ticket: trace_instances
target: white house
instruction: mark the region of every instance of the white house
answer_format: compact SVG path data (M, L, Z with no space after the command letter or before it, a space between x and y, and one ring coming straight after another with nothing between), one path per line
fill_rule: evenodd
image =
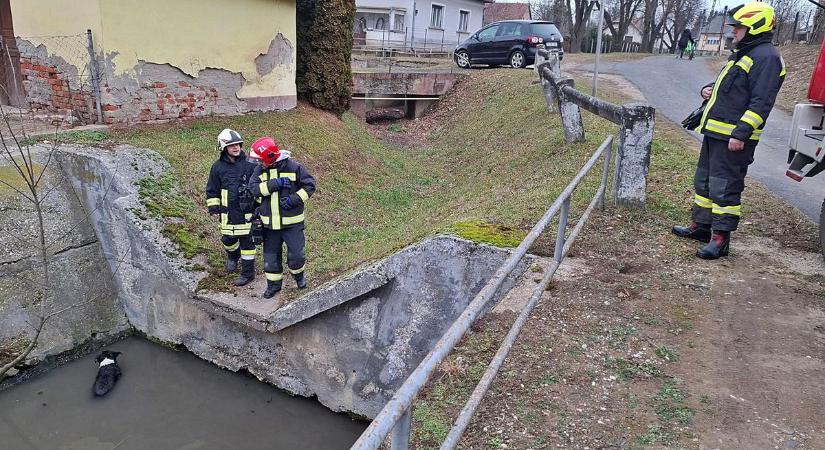
M437 50L441 48L447 51L481 27L483 16L483 6L491 0L356 0L356 13L353 31L355 47L411 48Z

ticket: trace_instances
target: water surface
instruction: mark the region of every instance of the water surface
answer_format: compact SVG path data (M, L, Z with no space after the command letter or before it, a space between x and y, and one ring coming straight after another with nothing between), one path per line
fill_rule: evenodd
M290 396L249 376L221 369L186 352L176 352L139 338L129 338L106 348L123 352L118 361L124 376L106 397L94 398L91 387L98 369L92 354L0 393L0 449L17 450L42 449L105 450L284 449L347 449L367 426L344 415L332 413L314 400Z

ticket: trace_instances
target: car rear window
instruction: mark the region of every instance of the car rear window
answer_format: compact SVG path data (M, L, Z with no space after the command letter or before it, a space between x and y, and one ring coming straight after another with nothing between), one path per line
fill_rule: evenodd
M550 23L535 23L531 25L532 34L548 38L552 36L560 37L560 32L554 24Z

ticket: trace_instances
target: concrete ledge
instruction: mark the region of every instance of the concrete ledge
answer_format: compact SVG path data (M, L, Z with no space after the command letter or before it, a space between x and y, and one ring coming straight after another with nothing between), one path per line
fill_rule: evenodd
M343 278L337 279L299 298L277 310L268 317L269 324L265 331L276 332L351 300L359 297L388 283L390 278L384 271L382 265L378 263Z

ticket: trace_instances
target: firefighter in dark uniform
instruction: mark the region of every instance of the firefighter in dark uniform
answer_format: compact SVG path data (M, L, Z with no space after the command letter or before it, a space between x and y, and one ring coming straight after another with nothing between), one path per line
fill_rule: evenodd
M785 75L784 61L772 43L775 19L773 9L768 3L752 2L732 8L725 24L733 27L733 41L735 48L715 82L703 87L702 95L707 101L697 131L701 132L704 137L694 179L695 196L690 226L673 226L672 232L678 236L706 242L705 246L698 250L697 256L704 259L715 259L729 255L730 232L737 229L741 214L741 196L748 167L754 160L754 152Z
M233 283L237 286L246 285L254 279L256 249L249 237L251 226L250 222L254 199L249 194L246 187L257 164L248 161L242 149L243 140L235 130L225 129L218 135L217 149L221 152L218 160L214 162L211 168L206 188L207 205L210 214L219 218L222 243L227 253L226 272L237 272L238 261L241 260L242 264L240 275Z
M315 180L305 167L291 158L291 151L281 150L272 137L263 137L253 142L249 157L259 163L253 173L248 186L249 192L260 200L260 206L255 210L263 225L263 237L264 271L268 282L263 298L270 298L281 290L283 281L282 253L284 243L287 248L287 266L298 287L302 289L307 286L305 274L305 251L304 218L305 203L315 191Z

